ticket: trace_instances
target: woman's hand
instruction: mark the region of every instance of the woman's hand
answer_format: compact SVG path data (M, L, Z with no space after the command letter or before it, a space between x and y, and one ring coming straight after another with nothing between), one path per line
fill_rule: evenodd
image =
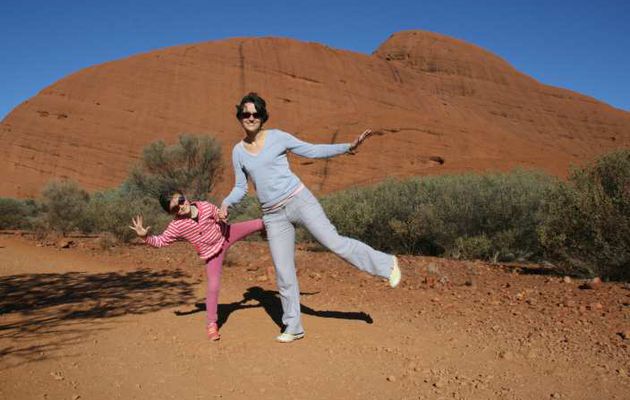
M351 154L355 154L358 147L370 136L374 133L371 129L367 129L361 133L355 140L351 145L348 152Z
M136 217L132 218L132 224L134 225L129 226L129 228L135 231L137 235L143 238L147 236L150 226L145 228L144 226L143 228L143 219L141 215L137 215Z
M220 221L227 222L228 215L229 213L228 206L224 204L222 204L218 211L218 216Z

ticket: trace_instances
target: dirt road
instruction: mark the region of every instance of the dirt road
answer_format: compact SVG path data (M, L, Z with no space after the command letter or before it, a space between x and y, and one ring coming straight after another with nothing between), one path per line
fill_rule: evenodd
M265 242L238 243L231 251L224 270L220 300L221 342L209 342L204 335L204 281L201 262L185 243L158 250L138 245L100 251L92 238L73 238L69 248L43 245L14 233L0 235L0 399L13 399L501 399L630 399L630 339L624 339L622 332L630 329L630 289L622 283L605 283L595 289L580 289L583 282L545 274L543 269L519 266L502 266L419 257L401 257L404 280L399 288L390 289L385 282L357 271L329 253L302 249L297 252L306 338L288 345L273 342L279 331L280 305L270 273L271 260Z

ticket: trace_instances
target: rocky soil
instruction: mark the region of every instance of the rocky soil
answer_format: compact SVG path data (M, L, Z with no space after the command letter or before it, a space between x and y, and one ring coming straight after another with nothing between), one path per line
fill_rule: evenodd
M278 344L273 339L279 332L280 305L265 241L242 242L232 248L224 269L220 301L221 341L209 343L204 334L204 278L201 264L190 247L182 243L158 251L139 244L102 250L96 238L76 238L42 243L16 233L0 234L0 399L275 399L279 397L301 399L627 399L630 392L630 287L622 283L592 282L552 275L541 265L496 265L421 257L401 256L404 281L399 288L390 289L384 281L358 272L331 254L302 246L297 252L306 338L292 344Z

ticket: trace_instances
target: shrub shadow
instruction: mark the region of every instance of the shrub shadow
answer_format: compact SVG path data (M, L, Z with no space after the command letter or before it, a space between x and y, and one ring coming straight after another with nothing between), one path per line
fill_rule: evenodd
M103 329L101 324L97 326L90 323L105 319L130 314L143 314L174 306L191 303L194 296L194 281L180 270L155 270L144 268L126 272L85 273L81 272L42 274L23 274L0 277L0 344L0 358L10 355L20 363L54 357L57 351L80 342L94 330Z

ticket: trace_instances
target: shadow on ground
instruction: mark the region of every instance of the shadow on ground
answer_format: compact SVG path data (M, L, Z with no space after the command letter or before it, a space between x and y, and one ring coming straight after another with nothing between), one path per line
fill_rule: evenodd
M3 344L0 350L0 358L11 355L28 361L45 358L61 348L76 344L93 330L101 328L84 323L129 314L142 314L192 302L194 298L194 287L196 282L180 270L154 270L145 268L126 272L88 273L75 272L55 274L23 274L0 277L0 338Z
M239 301L231 303L218 305L218 323L220 327L225 324L232 313L241 309L262 307L269 316L279 328L283 329L281 300L277 291L268 290L255 286L247 289L243 294L243 299ZM301 303L301 311L303 314L325 318L334 318L352 320L360 320L369 324L373 323L371 316L365 312L325 311L317 311ZM175 314L181 316L195 313L205 311L206 307L204 303L195 303L195 309L188 311L176 311ZM313 295L318 293L299 293L303 296Z

